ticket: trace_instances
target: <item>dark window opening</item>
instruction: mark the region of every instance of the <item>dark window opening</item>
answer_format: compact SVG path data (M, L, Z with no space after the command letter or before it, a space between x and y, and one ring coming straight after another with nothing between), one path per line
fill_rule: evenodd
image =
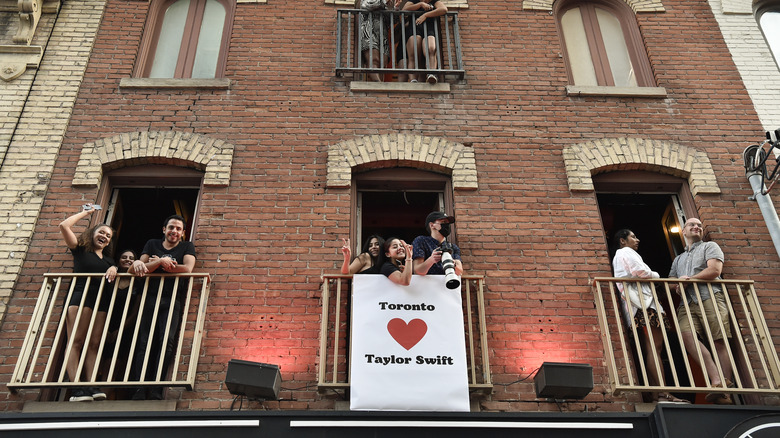
M351 233L354 243L353 247L361 248L366 236L377 234L384 238L397 237L411 243L415 237L425 234L425 218L431 211L443 211L454 215L452 199L451 181L449 176L436 173L406 168L396 168L372 171L357 175L355 179L355 214ZM450 240L456 243L456 225Z
M135 250L139 256L146 241L152 238L162 238L163 221L170 215L178 214L184 217L186 222L185 240L192 240L195 228L202 173L194 170L171 166L159 166L151 165L119 169L109 173L105 179L101 197L105 212L105 220L115 231L113 247L116 252L129 248Z

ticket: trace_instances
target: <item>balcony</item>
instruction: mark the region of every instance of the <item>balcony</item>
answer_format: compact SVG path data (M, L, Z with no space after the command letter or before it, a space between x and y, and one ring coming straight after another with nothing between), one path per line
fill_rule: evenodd
M117 298L118 280L108 284L102 274L50 274L45 275L11 380L7 386L12 391L30 388L58 389L80 387L184 387L191 390L194 384L204 326L210 283L209 274L152 274L142 278L121 274L117 277L130 280L129 290L137 295L127 293L123 300ZM85 290L91 282L99 282L98 303L103 294L111 294L110 304L99 342L94 370L86 379L69 379L64 365L74 352L72 339L67 337L66 318L63 304L70 300L77 277L87 277ZM161 346L155 352L151 335L147 344L140 380L131 378L130 360L139 349L139 336L144 318L151 319L151 324L166 324ZM178 322L179 330L173 332L176 337L173 342L174 352L167 366L170 376L161 373L165 356L161 352L169 341L168 336L171 321ZM181 306L181 320L172 318L174 306L161 305L162 290L167 285L172 286L171 302L179 302ZM86 341L78 356L78 375L84 375L87 345ZM97 326L97 312L92 312L85 339L90 339ZM158 370L154 377L148 379L146 371L150 368ZM60 399L65 395L50 392L50 399ZM113 317L116 330L108 329ZM149 286L159 279L159 289ZM154 357L159 357L159 363L152 363ZM74 325L81 324L78 316ZM148 303L144 307L137 303Z
M348 390L350 385L349 378L350 322L350 295L352 275L324 275L322 286L322 311L318 379L318 390L322 392L333 389ZM461 279L461 292L464 317L464 336L465 337L469 390L486 393L492 392L493 386L491 378L485 317L484 296L484 281L482 277L464 275Z
M614 394L637 391L641 392L714 393L740 394L744 404L759 404L759 395L780 394L780 363L757 297L753 282L748 280L723 280L708 282L699 280L657 279L595 278L592 282L611 388ZM685 307L701 306L700 293L707 289L712 295L713 285L719 285L724 292L731 329L731 340L725 343L730 366L734 370L733 387L711 385L713 381L725 382L722 365L715 359L717 373L698 367L692 358L702 358L702 349L697 345L694 351L687 351L679 329L680 323L674 310L680 301ZM661 351L655 350L652 330L642 336L649 336L651 351L644 351L634 342L640 334L634 324L627 325L621 312L622 300L617 284L625 289L630 286L640 288L642 284L649 284L655 300L664 306L672 328L660 330L663 340ZM659 355L668 362L666 375L658 376L659 385L650 385L645 357L650 354ZM698 299L697 303L688 303L671 290L675 284L679 290L687 286L692 287ZM705 334L698 339L711 351L715 350L712 334L705 323ZM633 314L630 301L626 301L628 314Z
M406 11L392 11L368 12L356 9L337 10L336 73L338 77L348 76L355 80L363 80L364 75L375 73L382 75L386 81L391 81L395 75L407 73L436 74L441 78L454 77L462 80L465 74L463 65L457 12L450 12L440 17L440 25L434 30L437 43L437 52L438 68L430 69L423 65L423 69L405 68L396 64L395 47L399 46L403 53L402 59L412 59L422 57L423 53L417 53L416 46L414 53L407 53L405 42L409 37L417 34L415 26L411 26L412 35L409 35L403 24L410 20L414 20L414 12ZM380 21L380 30L382 34L387 34L390 54L381 49L380 64L379 68L373 67L374 58L370 57L367 63L361 53L365 50L358 36L361 14L371 14L387 18ZM421 36L426 39L427 33ZM423 44L423 50L427 49Z

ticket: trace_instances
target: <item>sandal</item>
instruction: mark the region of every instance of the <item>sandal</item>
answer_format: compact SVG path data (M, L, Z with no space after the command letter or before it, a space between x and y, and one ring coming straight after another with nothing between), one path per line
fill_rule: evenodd
M660 393L658 395L657 402L660 403L684 404L690 404L690 401L683 399L678 398L668 393Z

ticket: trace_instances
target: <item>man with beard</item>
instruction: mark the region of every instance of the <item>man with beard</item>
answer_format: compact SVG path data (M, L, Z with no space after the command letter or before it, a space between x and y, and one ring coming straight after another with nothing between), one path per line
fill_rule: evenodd
M444 275L445 272L441 262L442 252L440 249L441 244L450 233L450 224L454 222L454 217L448 215L442 212L432 212L426 217L425 228L429 235L416 237L412 243L414 264L414 274L421 275ZM452 256L455 266L455 274L461 277L463 269L459 247L454 244L450 244L452 247Z
M683 302L678 306L677 313L681 332L686 350L694 361L705 368L712 387L723 386L713 356L718 357L727 386L731 386L732 369L726 344L727 338L731 337L728 310L721 286L715 282L710 285L714 298L706 284L687 284L681 295L687 301L690 311L690 319ZM712 281L720 280L724 261L724 254L718 244L711 241L703 242L703 226L699 219L691 218L686 221L682 232L687 244L685 251L674 259L669 275L670 278L692 279ZM731 404L732 400L729 395L721 392L708 393L705 400L717 404ZM716 352L710 352L699 339L697 334L706 339L704 324L709 326ZM702 354L703 365L696 353L697 344ZM719 329L722 323L726 335ZM704 313L698 303L699 296Z
M159 380L167 380L167 369L176 345L176 336L181 322L182 302L186 296L188 280L184 278L179 279L179 288L174 292L175 278L153 277L148 279L146 287L146 298L142 305L141 325L132 362L131 374L133 379L141 381L148 340L152 335L152 341L143 381L157 381L157 373L164 339L165 341L163 362ZM135 261L129 269L130 273L142 277L148 273L192 273L196 260L194 243L182 240L186 226L184 218L178 215L171 215L164 222L163 231L164 239L151 239L147 241L139 259ZM162 400L162 388L152 388L147 392L142 386L132 396L132 400L155 399ZM159 304L155 326L152 325L161 280L163 287L159 297ZM172 305L173 309L166 339L167 318Z

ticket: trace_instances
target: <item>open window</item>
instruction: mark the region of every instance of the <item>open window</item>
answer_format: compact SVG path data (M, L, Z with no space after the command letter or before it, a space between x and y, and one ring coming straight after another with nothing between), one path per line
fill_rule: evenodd
M99 199L105 210L105 222L115 229L114 250L121 251L128 248L133 249L139 254L148 239L162 237L163 220L174 213L185 217L186 223L185 240L191 240L194 234L203 173L195 170L172 166L158 165L148 165L120 169L109 172L105 175Z
M385 238L398 237L409 243L417 236L425 234L424 223L425 218L431 211L442 211L454 215L451 180L449 176L410 168L396 168L377 170L359 174L354 177L354 202L353 209L356 213L352 220L351 235L358 250L366 236L377 234ZM457 244L457 223L453 230L451 241Z
M696 217L693 199L686 181L680 178L649 172L634 171L630 172L614 172L595 176L593 180L605 234L611 249L610 254L614 253L611 240L616 231L623 228L631 229L641 241L640 250L645 263L663 276L667 274L674 257L684 251L685 246L681 232L682 226L687 218Z

